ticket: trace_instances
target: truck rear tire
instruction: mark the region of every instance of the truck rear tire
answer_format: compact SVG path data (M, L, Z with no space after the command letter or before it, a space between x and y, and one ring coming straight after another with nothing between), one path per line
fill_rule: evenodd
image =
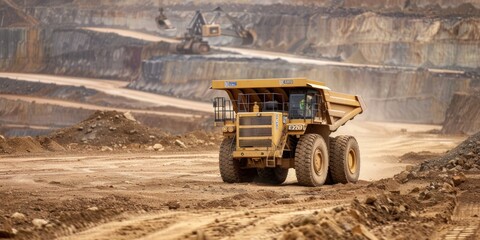
M296 147L295 158L295 167L297 179L300 185L309 186L320 186L324 184L327 178L328 173L329 157L327 145L323 137L317 134L304 134L300 139Z
M330 142L330 169L329 169L332 179L334 183L355 183L358 181L360 172L360 155L359 146L355 138L351 136L338 136Z
M232 154L234 150L235 146L235 138L225 138L222 142L220 147L219 160L219 167L221 176L223 181L229 183L249 182L253 181L253 180L256 175L255 169L242 169L240 160L234 159Z
M288 173L288 169L280 168L281 167L278 167L274 168L266 168L260 169L262 168L257 169L257 172L259 177L259 181L264 183L275 184L282 184L286 180Z

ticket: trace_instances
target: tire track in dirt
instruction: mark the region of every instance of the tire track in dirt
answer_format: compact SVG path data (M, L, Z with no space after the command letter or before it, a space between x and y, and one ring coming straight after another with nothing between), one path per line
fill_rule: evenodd
M146 240L155 239L202 239L205 237L217 239L236 239L240 238L257 239L265 239L278 238L283 231L281 228L282 224L288 222L293 218L300 215L312 214L317 211L329 210L335 207L345 205L345 201L337 202L318 202L296 204L285 206L261 208L259 209L238 211L234 209L213 211L211 209L194 212L167 212L125 216L117 220L102 224L76 234L67 237L59 238L65 240L88 239L142 239ZM292 209L298 209L293 212Z

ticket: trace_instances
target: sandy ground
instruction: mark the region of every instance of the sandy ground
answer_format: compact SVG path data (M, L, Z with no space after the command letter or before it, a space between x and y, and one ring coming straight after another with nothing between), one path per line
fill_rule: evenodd
M218 171L218 152L151 153L62 153L21 156L0 156L0 188L2 202L8 203L1 210L5 216L18 212L26 214L28 218L59 219L61 228L43 232L24 230L20 236L38 238L61 237L65 239L173 239L184 238L197 239L199 233L215 238L269 239L281 237L279 226L297 216L344 205L352 201L353 197L360 198L379 192L377 188L368 188L369 181L389 177L403 170L408 163L400 163L398 157L411 151L421 151L444 152L462 141L465 137L445 136L425 133L439 126L395 124L356 121L347 124L338 135L347 133L357 137L362 151L361 181L356 184L325 186L317 188L297 186L294 170L290 171L287 181L281 186L273 186L256 183L228 184L222 182Z

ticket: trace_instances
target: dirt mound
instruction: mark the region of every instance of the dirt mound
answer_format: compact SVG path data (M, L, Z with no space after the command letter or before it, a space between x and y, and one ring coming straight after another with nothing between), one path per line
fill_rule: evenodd
M442 157L436 158L422 164L420 168L423 171L434 169L454 169L457 171L468 170L475 171L480 169L480 131L470 137L455 148L450 151Z
M55 132L50 137L62 145L77 144L86 144L94 146L113 146L120 147L135 144L146 144L150 142L154 139L162 138L166 136L167 134L157 129L151 129L139 123L128 113L122 113L114 111L97 111L85 120L69 128L62 129Z
M448 222L455 205L455 192L450 184L449 192L441 187L449 183L443 182L433 182L422 190L417 188L406 194L402 194L398 191L367 197L363 200L355 199L347 206L335 208L329 211L317 212L311 214L298 216L290 222L282 226L285 232L281 239L366 239L373 240L380 236L386 239L403 239L405 235L414 238L425 238L432 235L436 231L435 224ZM430 197L424 197L427 191ZM433 214L421 214L427 211Z
M129 113L123 113L115 111L97 111L85 120L71 127L59 130L51 134L51 138L68 149L83 149L107 151L120 150L148 150L152 151L175 150L202 149L210 147L216 147L220 140L217 134L201 131L197 131L182 135L170 135L161 129L155 128L150 128L140 123Z
M472 91L468 93L456 93L453 97L449 106L447 110L446 115L445 121L443 125L442 132L449 134L472 134L476 132L480 131L480 109L479 105L480 101L480 89Z
M0 135L0 154L10 154L17 153L15 154L30 153L38 153L50 151L53 152L64 151L65 149L53 140L47 137L31 138L33 137L23 137L9 138L7 139Z

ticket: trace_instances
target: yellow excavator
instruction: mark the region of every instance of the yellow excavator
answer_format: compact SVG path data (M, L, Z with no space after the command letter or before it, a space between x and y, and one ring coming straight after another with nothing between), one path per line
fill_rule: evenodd
M209 52L211 48L208 42L204 38L212 37L227 36L237 37L242 39L242 45L249 45L253 44L256 38L256 33L252 30L246 29L238 20L226 12L222 8L218 7L212 11L216 14L209 22L201 11L197 10L194 16L188 25L185 33L179 44L177 44L176 49L178 53L187 54L204 54ZM158 27L164 29L175 29L164 13L163 8L160 8L160 13L156 20ZM223 14L232 24L232 29L222 29L220 25L216 23L217 21Z

